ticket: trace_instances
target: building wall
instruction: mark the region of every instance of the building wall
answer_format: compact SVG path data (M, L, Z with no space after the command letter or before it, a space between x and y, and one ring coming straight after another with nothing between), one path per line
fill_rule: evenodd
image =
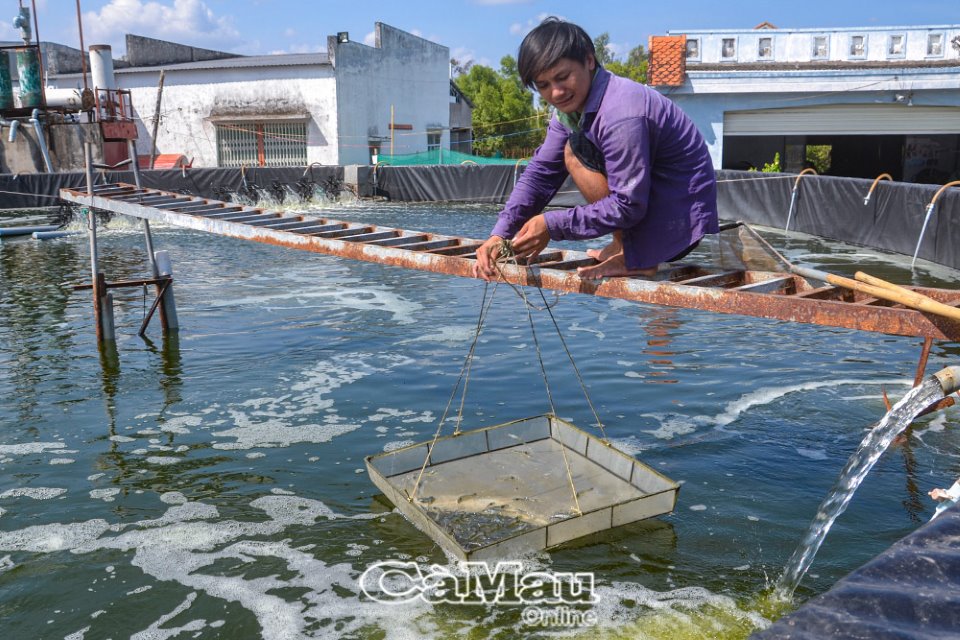
M688 62L713 63L796 62L808 62L816 60L845 61L880 61L911 60L917 61L958 60L960 49L953 47L951 41L960 35L960 25L934 25L921 27L886 27L827 29L786 29L670 31L671 34L685 33L687 40L698 40L700 57L688 58ZM828 51L825 57L814 57L814 39L818 37L826 37ZM770 58L759 57L759 38L772 38L772 50ZM928 38L930 34L940 34L940 54L927 54ZM736 55L727 58L722 55L723 39L734 39L736 43ZM853 55L850 49L854 37L863 37L863 55ZM890 52L892 36L902 36L902 53Z
M194 167L217 167L216 121L252 121L302 116L307 122L307 155L309 163L337 164L337 115L333 69L328 65L299 65L295 66L256 67L222 69L168 70L165 75L160 111L161 117L157 139L157 153L178 153L194 159ZM149 153L157 95L158 68L116 74L119 89L130 89L139 131L138 151L142 156Z
M340 116L339 125L339 164L368 164L371 158L368 142L381 139L381 154L391 154L391 139L394 155L427 151L427 131L441 131L441 148L449 148L449 58L449 48L431 42L381 23L376 23L376 47L371 47L355 42L338 43L334 37L330 44L330 55L336 69L337 99ZM393 122L399 125L410 125L410 129L398 129L390 133L391 106L393 110Z

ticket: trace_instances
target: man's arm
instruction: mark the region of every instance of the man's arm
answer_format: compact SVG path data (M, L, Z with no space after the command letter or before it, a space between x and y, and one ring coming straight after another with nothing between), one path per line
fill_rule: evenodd
M649 124L647 118L635 117L616 122L599 133L599 148L604 158L610 194L594 203L545 213L544 217L552 239L591 239L634 226L644 218L648 210L652 163Z
M531 217L540 213L557 192L567 176L564 160L564 148L570 132L554 118L549 122L545 141L537 150L514 188L491 233L502 238L512 238Z

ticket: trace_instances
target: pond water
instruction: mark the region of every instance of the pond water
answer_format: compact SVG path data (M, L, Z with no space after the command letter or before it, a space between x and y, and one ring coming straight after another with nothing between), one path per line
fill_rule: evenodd
M51 241L5 240L0 245L0 622L5 638L355 638L536 637L557 632L594 638L743 638L784 612L767 597L829 488L869 427L884 415L883 388L896 401L911 385L921 340L570 295L561 296L553 311L608 434L618 447L682 484L675 513L589 537L524 559L524 570L593 573L595 626L533 624L518 604L380 603L361 594L359 580L366 569L385 560L452 567L436 545L381 500L365 472L363 457L433 437L475 333L484 286L480 281L380 266L154 225L154 244L172 255L180 336L163 339L155 322L144 341L135 335L151 299L138 289L116 290L117 353L97 352L89 293L69 289L90 277L86 236ZM831 531L790 607L824 590L930 518L935 505L925 493L960 476L956 409L918 419L907 438L882 457ZM549 405L525 311L514 291L500 286L476 350L462 428L478 428L545 413ZM338 205L325 216L483 238L497 215L492 206L367 204ZM910 282L909 259L799 236L765 235L793 261L847 275L860 268L893 281ZM588 430L594 419L549 319L537 312L538 335L558 415ZM100 233L100 262L109 280L135 279L149 274L138 224L115 218ZM956 345L936 345L927 371L958 363ZM914 277L924 284L953 286L955 272L926 269Z

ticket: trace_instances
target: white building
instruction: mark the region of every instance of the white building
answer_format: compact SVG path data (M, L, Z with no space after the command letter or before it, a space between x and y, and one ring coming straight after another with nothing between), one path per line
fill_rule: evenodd
M199 61L155 63L163 58L178 60L189 47L153 41L158 50L153 64L115 69L116 88L130 91L139 132L138 153L149 154L157 112L157 153L185 155L197 167L369 164L379 150L399 154L420 152L434 146L449 147L450 89L448 48L381 23L376 23L374 47L351 41L345 32L328 38L328 50L322 53L227 57L223 54ZM50 77L51 86L80 87L79 73ZM152 56L128 51L128 57L136 64ZM164 71L163 87L157 111L160 70Z
M753 30L671 30L666 38L651 38L652 67L679 69L679 73L659 74L659 88L691 115L707 139L716 168L745 168L771 162L777 152L785 169L795 171L803 166L808 145L829 146L832 158L831 174L871 178L886 171L899 180L940 183L960 174L960 25L826 29L777 29L765 22ZM670 50L681 56L680 65L671 65Z

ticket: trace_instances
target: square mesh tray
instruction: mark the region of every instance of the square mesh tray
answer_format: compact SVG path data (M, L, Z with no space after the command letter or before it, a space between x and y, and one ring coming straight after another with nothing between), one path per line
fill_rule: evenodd
M441 438L434 443L422 443L365 458L366 466L372 481L406 517L452 555L462 560L502 559L556 546L576 538L673 511L680 485L651 468L554 415L543 415ZM577 512L564 458L565 451L582 513ZM430 457L413 500L409 499L428 453Z

